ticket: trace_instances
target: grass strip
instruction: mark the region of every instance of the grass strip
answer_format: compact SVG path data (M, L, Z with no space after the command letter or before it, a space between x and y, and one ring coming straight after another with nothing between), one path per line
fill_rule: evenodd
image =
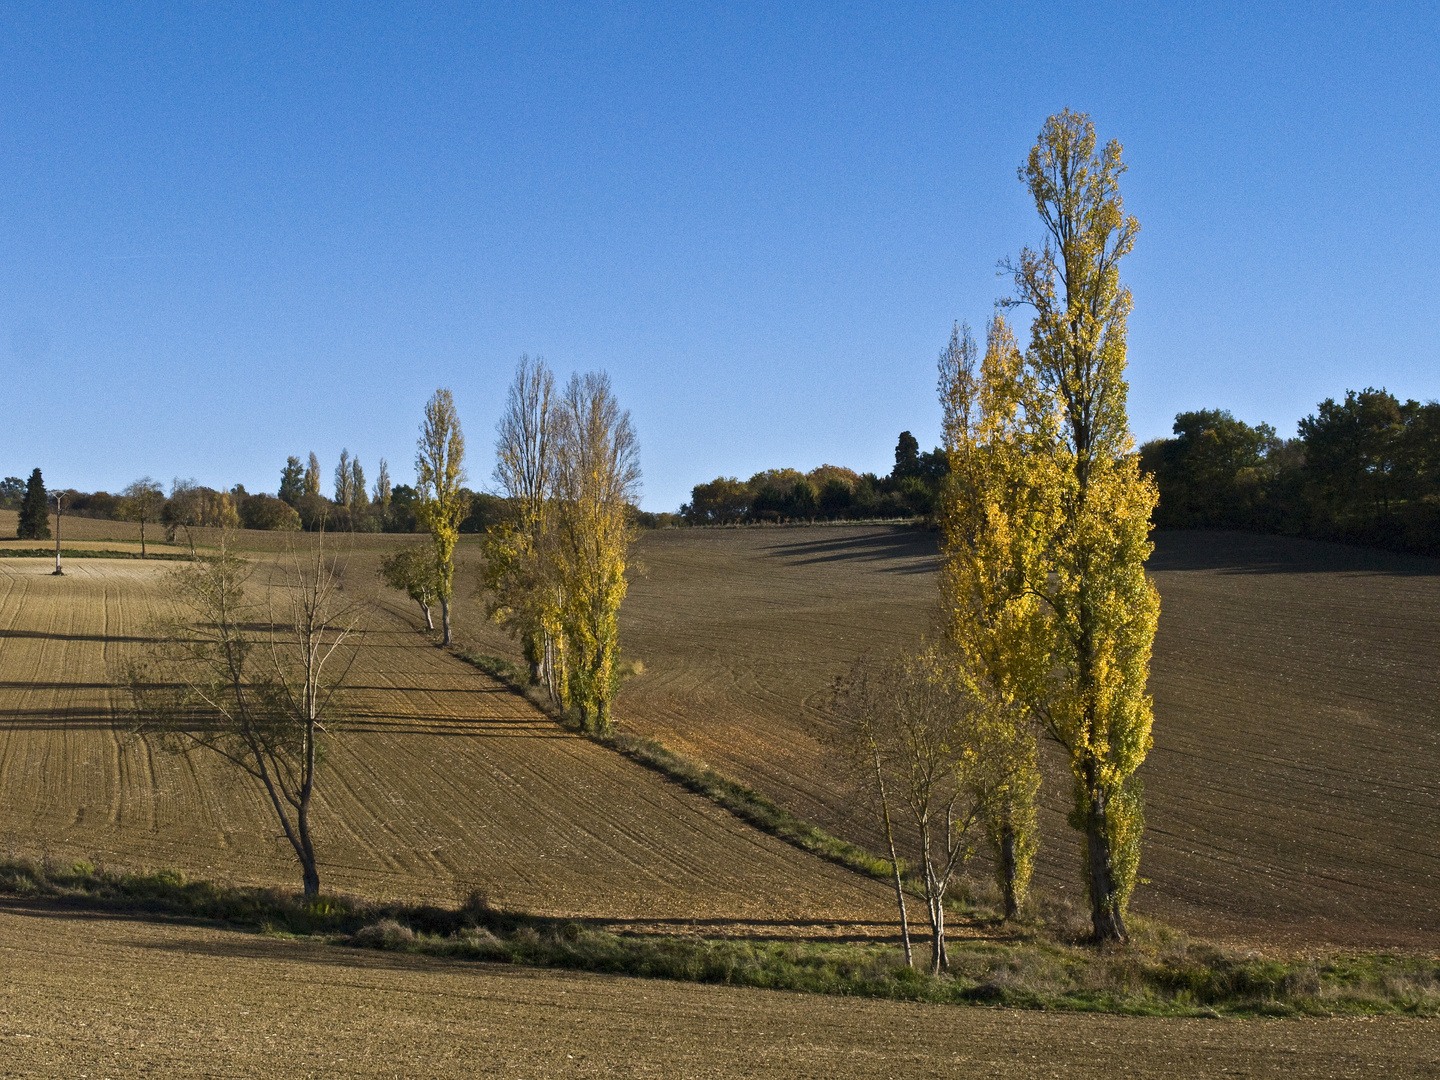
M1211 947L1138 919L1134 944L1095 950L1040 939L1011 942L959 940L950 943L951 972L937 977L906 966L897 947L879 943L841 943L620 933L580 920L542 918L494 910L476 893L457 908L370 902L343 896L306 897L295 893L188 880L176 870L136 873L102 870L84 861L68 868L14 859L0 862L0 893L57 906L195 920L326 943L459 959L726 985L927 1002L1162 1016L1235 1016L1440 1015L1440 965L1433 959L1375 954L1279 959Z
M62 548L60 552L61 559L139 559L143 558L147 561L190 561L191 557L188 553L170 552L152 552L142 556L137 552L89 549L72 549ZM28 549L0 547L0 557L11 558L55 558L55 548L38 548Z
M867 876L888 881L891 875L890 862L797 816L755 789L722 775L705 764L676 753L659 742L621 732L604 735L586 734L592 739L710 799L748 823L803 850ZM550 702L530 685L527 670L512 662L495 656L457 651L455 656L499 680L578 733L579 725L571 718L560 715Z

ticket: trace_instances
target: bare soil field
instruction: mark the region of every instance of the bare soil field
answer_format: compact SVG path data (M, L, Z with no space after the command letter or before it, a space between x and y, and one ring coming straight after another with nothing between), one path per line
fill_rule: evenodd
M1225 941L1440 949L1440 561L1274 537L1192 532L1158 534L1152 564L1163 605L1151 681L1156 711L1155 748L1146 766L1148 833L1136 908ZM884 653L916 641L931 622L937 553L933 534L858 526L801 529L671 530L643 534L638 553L646 571L634 579L622 615L623 646L646 670L625 684L616 713L627 727L708 762L838 833L879 848L873 829L851 816L829 745L826 706L830 682L864 648ZM1062 760L1049 755L1040 884L1060 896L1077 892L1077 842L1065 823L1070 788ZM512 647L493 629L484 642L493 652Z
M502 686L443 652L417 633L413 605L394 606L386 596L368 609L343 732L331 742L314 820L324 888L371 897L452 902L476 887L510 910L662 924L776 924L823 933L887 933L891 914L884 888L754 830L708 801L587 740L571 735ZM175 867L194 875L252 884L298 885L298 871L257 785L241 782L205 754L177 757L125 733L123 660L142 648L167 564L124 560L74 559L63 578L51 577L44 559L0 559L0 841L10 852L123 866ZM373 557L360 552L346 581L362 598L374 589Z
M945 1007L560 972L363 951L200 927L57 912L10 902L0 906L0 1077L78 1076L118 1078L144 1076L362 1077L579 1076L855 1078L976 1076L1341 1078L1440 1076L1440 1046L1434 1022L1421 1020L1177 1020Z

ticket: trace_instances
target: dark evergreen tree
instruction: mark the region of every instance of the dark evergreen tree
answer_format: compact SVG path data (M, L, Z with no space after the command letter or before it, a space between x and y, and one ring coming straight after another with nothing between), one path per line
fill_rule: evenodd
M41 471L38 467L33 470L26 487L26 492L20 508L17 532L17 537L21 539L40 540L49 539L51 535L48 523L47 498Z
M305 470L299 458L295 456L289 456L282 472L281 484L278 493L279 498L293 507L305 493Z
M897 481L910 476L917 476L921 473L919 446L918 441L909 431L901 431L895 452L895 463L891 478Z

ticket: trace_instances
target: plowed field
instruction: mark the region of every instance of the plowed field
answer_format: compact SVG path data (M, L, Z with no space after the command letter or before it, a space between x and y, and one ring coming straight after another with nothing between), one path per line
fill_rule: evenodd
M818 924L843 928L891 918L883 888L776 841L640 766L559 728L522 699L426 642L407 615L382 603L369 610L353 675L349 722L332 742L314 817L325 887L367 896L451 901L476 886L513 909L622 920ZM43 560L5 559L0 564L0 838L12 851L133 866L167 866L244 883L296 883L295 865L257 788L237 780L205 755L172 756L125 734L119 664L142 644L164 564L92 559L73 560L63 578L51 577ZM374 576L360 557L351 569L352 588L364 592Z
M0 909L0 1077L246 1076L251 1077L612 1077L719 1078L1047 1077L1266 1078L1440 1077L1440 1045L1433 1020L1311 1021L1167 1020L935 1006L815 996L454 962L301 943L210 929L51 913L9 904Z
M1150 567L1162 595L1162 613L1152 673L1156 746L1145 768L1149 826L1137 908L1236 941L1440 947L1440 570L1440 562L1297 540L1222 533L1160 533ZM825 738L827 686L865 648L887 651L914 641L929 624L936 586L934 537L884 528L844 528L667 531L644 534L639 552L648 572L633 582L622 621L624 649L647 669L624 686L618 712L625 724L710 762L842 834L877 843L866 823L851 818ZM1042 884L1075 893L1077 845L1064 820L1069 788L1063 764L1052 753L1048 764Z

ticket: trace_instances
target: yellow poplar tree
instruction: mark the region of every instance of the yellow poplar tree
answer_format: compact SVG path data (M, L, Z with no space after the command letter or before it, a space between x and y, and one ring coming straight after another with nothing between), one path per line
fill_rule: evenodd
M1022 560L1029 590L1041 600L1050 628L1048 656L1052 685L1034 701L1047 732L1069 753L1074 782L1072 826L1081 832L1085 879L1096 941L1125 940L1124 911L1137 879L1143 819L1137 771L1151 746L1152 702L1145 690L1160 598L1142 567L1150 552L1149 520L1158 498L1153 481L1140 473L1126 414L1126 323L1133 301L1119 279L1118 262L1131 251L1140 224L1124 214L1117 181L1124 170L1119 142L1111 141L1098 151L1091 118L1067 110L1049 118L1020 172L1048 235L1041 250L1024 249L1012 269L1017 295L1007 303L1029 305L1035 312L1020 379L1028 400L1025 451L1017 458L1022 480L1054 527L1031 541L1031 554Z
M459 537L459 526L468 514L468 500L461 488L466 479L464 467L464 439L450 390L441 388L426 403L420 436L417 442L416 471L417 478L416 517L430 532L435 552L435 591L442 610L442 644L450 645L454 568L453 553Z
M1022 359L1008 325L998 315L990 324L984 361L977 364L976 348L968 327L956 328L940 360L940 389L950 473L942 493L940 520L944 543L941 589L948 634L956 647L960 677L981 707L980 740L990 779L982 813L1008 918L1018 914L1027 894L1037 847L1036 798L1040 782L1032 720L1036 719L1034 705L1045 686L1046 629L1039 599L1029 587L1035 537L1046 535L1049 520L1026 483Z
M611 729L611 703L618 684L618 611L626 592L625 568L633 532L631 505L638 492L640 479L638 444L627 412L620 409L604 372L571 376L558 408L556 478L556 551L570 704L579 709L583 727L602 733Z

